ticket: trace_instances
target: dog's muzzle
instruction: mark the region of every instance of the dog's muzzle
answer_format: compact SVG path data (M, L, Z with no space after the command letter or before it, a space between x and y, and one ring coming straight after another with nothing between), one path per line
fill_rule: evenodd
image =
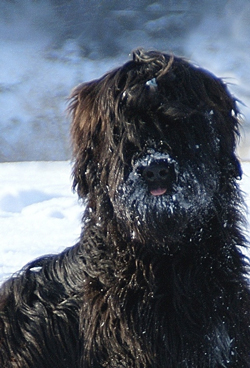
M173 185L176 181L176 177L177 177L175 169L175 163L168 155L160 154L149 156L144 160L138 163L138 165L136 169L137 173L141 176L147 185L149 190L150 194L154 196L159 196L171 193L173 189Z

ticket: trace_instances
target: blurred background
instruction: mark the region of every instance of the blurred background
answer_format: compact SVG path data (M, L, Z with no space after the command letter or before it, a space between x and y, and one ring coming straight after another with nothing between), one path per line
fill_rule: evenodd
M223 78L229 85L230 92L241 101L239 107L243 115L242 136L239 154L243 160L250 160L250 0L162 0L156 1L138 0L0 0L0 162L16 161L63 160L70 159L69 118L66 111L68 95L75 85L101 76L102 74L128 60L131 50L141 47L175 53Z

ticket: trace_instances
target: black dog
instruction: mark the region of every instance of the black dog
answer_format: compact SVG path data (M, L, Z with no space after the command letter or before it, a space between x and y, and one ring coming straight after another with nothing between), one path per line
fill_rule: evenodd
M73 171L75 188L81 198L88 198L80 243L58 255L45 257L30 264L18 275L6 282L1 290L0 313L0 368L85 368L90 367L129 368L187 368L250 367L250 297L246 279L246 261L238 248L246 243L242 231L242 200L236 180L241 177L241 167L235 155L235 143L238 132L238 114L236 103L221 80L179 58L156 52L144 52L139 50L133 53L133 60L97 80L81 85L73 94L70 107L73 115L72 133L75 162Z

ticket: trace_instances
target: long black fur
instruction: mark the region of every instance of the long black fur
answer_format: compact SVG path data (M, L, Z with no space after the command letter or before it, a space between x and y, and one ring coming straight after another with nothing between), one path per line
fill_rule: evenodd
M31 263L2 286L0 297L0 368L84 368L93 367L126 368L213 368L224 367L243 368L250 367L250 302L246 261L240 250L245 244L242 228L243 203L237 181L241 176L241 169L235 151L239 123L236 102L223 82L206 71L191 65L183 59L156 52L137 50L129 62L99 79L77 87L71 97L74 187L87 204L83 219L83 229L79 243L58 255L45 257Z

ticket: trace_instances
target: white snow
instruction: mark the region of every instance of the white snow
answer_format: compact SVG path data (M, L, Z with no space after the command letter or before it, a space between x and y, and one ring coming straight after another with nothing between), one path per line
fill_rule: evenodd
M71 189L70 174L70 162L23 162L21 163L6 163L0 164L0 280L4 279L11 274L33 259L45 254L59 252L65 248L74 244L77 240L80 234L81 214L83 210L78 201L77 195L72 193Z
M6 163L0 164L0 283L17 271L28 262L42 255L60 252L67 247L75 244L79 237L81 229L81 216L84 209L80 204L76 195L71 192L71 171L70 162L36 162ZM243 162L244 175L241 186L246 195L246 200L250 208L250 162Z

